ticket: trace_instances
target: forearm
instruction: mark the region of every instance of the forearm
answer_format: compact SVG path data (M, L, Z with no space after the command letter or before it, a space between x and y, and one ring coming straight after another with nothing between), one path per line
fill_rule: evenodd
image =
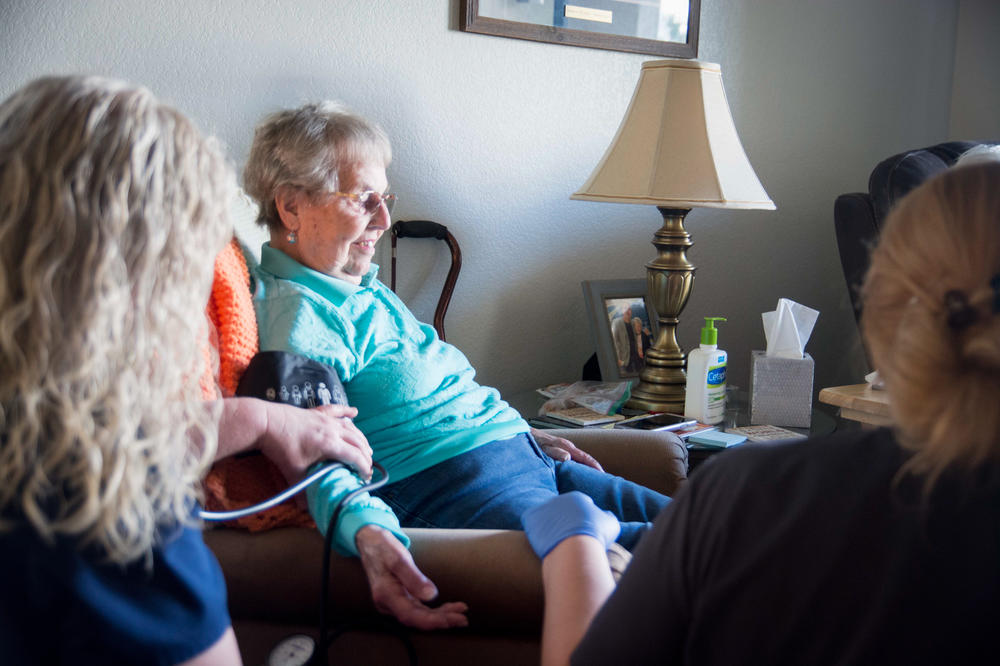
M380 527L393 534L406 548L411 543L401 528L395 515L383 501L367 493L362 493L345 502L344 498L362 485L360 479L346 468L331 473L306 490L309 510L321 532L325 535L334 512L340 504L344 503L334 527L335 532L333 544L338 553L358 556L357 536L368 526Z
M266 434L268 426L268 402L248 397L231 397L222 400L222 412L219 426L218 447L215 458L217 460L242 452L257 448L259 440Z
M565 539L546 556L542 563L542 573L545 598L542 650L542 666L568 665L570 656L584 634L593 618L615 588L604 547L597 539L582 534Z

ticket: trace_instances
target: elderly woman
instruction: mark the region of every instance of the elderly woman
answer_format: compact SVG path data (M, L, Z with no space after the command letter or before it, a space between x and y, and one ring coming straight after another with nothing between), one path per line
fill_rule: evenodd
M405 543L396 515L404 526L496 528L520 529L522 512L562 492L582 490L622 521L621 544L631 548L669 498L572 460L556 461L544 454L526 422L493 389L476 384L473 369L461 351L439 339L431 326L417 322L401 301L376 278L377 267L371 263L377 241L390 226L389 211L396 197L388 193L386 170L392 157L389 142L381 128L331 102L275 113L258 126L244 176L245 190L260 203L260 222L268 226L272 239L263 247L255 294L261 349L296 352L332 366L342 379L350 404L359 409L355 423L368 439L376 459L390 472L390 482L378 494L348 507L338 524L335 545L343 552L366 554L362 543L375 535L384 546L388 531ZM335 502L348 488L320 483L309 492L310 507L320 526L325 526Z
M202 137L182 114L159 103L148 91L99 78L43 78L23 87L0 106L0 388L0 663L239 663L221 571L203 542L193 514L202 473L216 451L219 409L202 402L198 384L204 321L213 258L231 232L225 212L236 183L216 144Z
M927 182L906 196L888 216L865 283L862 334L891 399L892 429L853 430L802 443L740 448L695 474L682 496L659 518L616 589L600 564L612 528L608 517L584 501L547 503L526 517L526 531L534 547L547 555L543 563L547 605L543 664L566 664L572 651L573 664L642 663L698 663L919 664L972 663L994 651L1000 617L1000 314L1000 163L956 167ZM567 585L569 572L590 570L590 587Z

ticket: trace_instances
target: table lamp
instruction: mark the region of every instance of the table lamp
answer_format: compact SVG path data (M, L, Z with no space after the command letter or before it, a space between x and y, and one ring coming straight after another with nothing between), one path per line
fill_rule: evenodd
M652 241L659 255L647 264L647 291L659 325L654 344L646 351L639 384L632 391L628 407L648 411L683 412L685 399L685 356L676 339L676 328L691 291L695 269L685 255L692 243L683 221L691 208L775 209L748 161L735 128L722 83L721 68L716 64L683 59L645 61L629 107L614 139L588 180L571 198L591 201L656 205L664 221Z

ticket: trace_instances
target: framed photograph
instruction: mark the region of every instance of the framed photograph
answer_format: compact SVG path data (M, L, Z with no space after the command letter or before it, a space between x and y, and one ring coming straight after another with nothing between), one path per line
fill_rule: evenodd
M645 278L625 280L587 281L582 283L586 309L603 381L613 382L637 379L644 366L644 354L655 338L657 319L647 299Z
M462 31L560 44L647 54L668 57L695 58L697 54L700 10L700 0L460 0L460 27Z

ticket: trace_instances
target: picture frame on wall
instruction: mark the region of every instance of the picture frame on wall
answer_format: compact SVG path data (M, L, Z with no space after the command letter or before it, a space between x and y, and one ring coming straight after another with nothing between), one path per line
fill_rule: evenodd
M587 315L603 381L610 382L631 381L635 383L644 366L643 356L656 337L657 318L649 302L645 279L582 281L582 287Z
M468 32L568 45L647 54L665 57L697 58L701 0L588 0L460 0L460 29Z

